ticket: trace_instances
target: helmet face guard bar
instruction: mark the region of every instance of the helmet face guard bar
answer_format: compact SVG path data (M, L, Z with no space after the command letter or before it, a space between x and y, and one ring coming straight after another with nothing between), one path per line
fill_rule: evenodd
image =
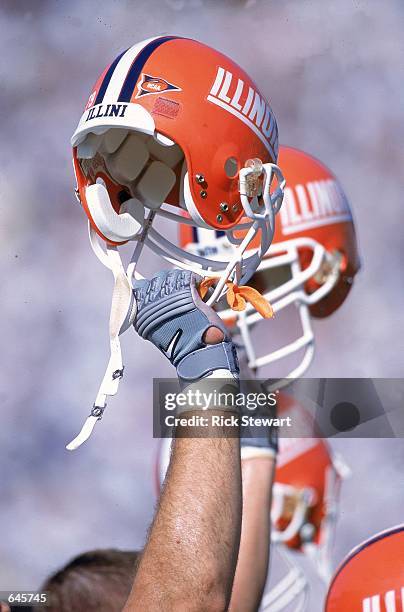
M333 464L328 467L325 474L326 482L324 500L325 508L323 521L318 544L309 543L303 544L303 550L311 560L318 574L327 586L331 579L333 573L332 560L332 549L334 544L338 514L339 500L341 485L343 480L350 476L350 469L340 457L337 456L333 458Z
M285 548L279 544L274 544L277 552L288 568L288 572L271 590L264 594L261 603L260 609L263 612L280 612L289 608L292 603L295 605L294 612L302 612L307 609L309 592L309 584L303 571L293 562Z
M288 384L289 380L302 376L311 363L314 353L314 336L309 309L309 306L318 302L332 290L338 281L340 273L338 259L329 254L322 245L310 238L299 238L285 242L281 242L271 246L269 250L269 257L263 259L259 267L259 272L289 265L291 272L292 278L279 286L265 293L264 297L270 302L275 313L280 311L292 304L296 305L302 330L302 334L294 341L276 350L261 356L257 355L251 335L251 327L261 318L248 303L245 311L238 314L236 324L241 334L248 358L250 368L254 370L285 358L304 349L304 353L298 366L290 372L277 384L277 389ZM305 289L305 283L319 272L325 264L330 270L323 284L310 294ZM299 258L299 250L302 248L310 249L313 253L311 261L308 267L302 270ZM234 317L234 313L228 309L220 312L220 316L224 319Z
M208 302L210 306L219 300L225 290L226 280L233 280L239 284L247 282L255 271L272 242L275 228L275 216L281 207L285 180L279 168L273 164L263 164L260 171L264 176L263 194L264 208L263 212L254 212L253 207L259 208L257 196L253 197L251 203L246 191L245 184L247 178L258 173L252 168L243 168L240 172L240 198L246 216L251 220L251 224L242 224L249 228L245 236L231 251L228 260L214 260L190 253L168 241L154 228L150 227L144 240L146 245L157 254L176 266L193 271L202 276L215 277L219 280ZM198 227L189 217L185 218L182 214L174 213L162 209L155 212L168 219ZM254 239L258 232L261 232L261 243L259 249L245 257L249 245ZM278 185L275 191L271 193L271 186L274 175L277 179ZM233 245L232 229L225 231Z
M131 240L137 243L127 271L128 276L135 274L142 249L138 246L145 244L155 253L176 266L193 271L202 276L218 278L218 283L208 301L210 306L219 300L225 290L225 284L227 280L235 280L238 284L246 283L256 270L272 241L275 228L275 216L279 211L282 203L285 180L279 168L273 164L263 164L261 172L264 176L263 194L264 208L263 212L254 212L253 208L263 208L258 206L257 196L252 197L252 203L244 191L246 179L251 175L257 174L253 168L243 168L240 172L240 197L245 214L252 222L238 225L235 229L248 229L244 238L236 241L232 234L232 230L226 230L230 242L235 246L230 250L228 259L215 260L191 253L173 244L160 233L152 227L154 216L160 216L167 219L197 227L199 226L189 217L184 217L184 213L175 213L165 209L156 210L148 216L140 233ZM107 259L100 246L96 246L95 231L90 236L90 243L96 255L104 265L110 268ZM261 243L258 249L252 252L248 250L248 246L254 239L259 231L261 235ZM271 183L275 175L279 185L271 195ZM248 256L243 255L247 250Z

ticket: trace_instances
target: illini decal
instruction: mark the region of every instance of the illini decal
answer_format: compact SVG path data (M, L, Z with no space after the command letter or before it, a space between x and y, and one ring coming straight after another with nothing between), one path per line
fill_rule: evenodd
M147 95L160 94L164 92L175 91L180 91L182 89L160 77L156 77L146 74L142 73L142 78L138 85L137 84L138 91L135 98L139 98Z
M351 214L347 205L345 196L341 189L335 180L328 179L309 182L304 185L299 185L285 188L285 195L283 205L280 211L281 221L284 235L303 231L332 223L340 223L352 220Z
M207 100L235 116L250 128L260 139L273 156L277 157L277 151L278 131L276 121L271 109L264 98L263 98L250 86L242 80L237 78L229 71L221 67L218 67L216 77L209 94Z

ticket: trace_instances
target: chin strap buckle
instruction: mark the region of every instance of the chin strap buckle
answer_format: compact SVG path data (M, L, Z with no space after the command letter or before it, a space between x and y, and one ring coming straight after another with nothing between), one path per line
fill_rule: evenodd
M101 420L107 404L106 403L102 406L98 406L95 404L94 404L90 414L89 416L96 417L97 417L97 420Z
M114 380L118 379L122 379L125 367L126 366L122 366L122 368L115 370L112 374L112 379Z
M106 405L106 398L117 393L120 380L123 378L124 371L119 336L131 326L136 314L136 304L134 300L131 286L127 275L124 270L117 248L109 245L105 254L94 239L93 230L90 229L90 242L97 256L112 272L114 277L114 287L112 297L109 328L110 344L110 357L107 368L92 409L81 430L77 437L65 447L69 450L75 450L89 438L97 421L102 418ZM100 248L99 253L96 244Z
M75 450L88 440L91 435L95 425L102 417L106 407L106 403L103 405L98 405L94 404L89 416L87 418L80 432L66 447L67 450L71 451Z

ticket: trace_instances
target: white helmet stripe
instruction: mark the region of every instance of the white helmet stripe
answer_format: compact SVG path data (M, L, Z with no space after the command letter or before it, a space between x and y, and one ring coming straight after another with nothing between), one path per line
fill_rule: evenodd
M118 63L114 71L106 91L103 101L103 103L110 103L117 102L123 85L133 62L145 46L157 38L155 37L146 40L134 45L126 51Z

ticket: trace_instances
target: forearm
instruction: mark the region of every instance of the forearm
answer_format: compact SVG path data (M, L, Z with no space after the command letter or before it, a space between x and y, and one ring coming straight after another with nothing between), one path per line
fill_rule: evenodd
M189 438L185 427L176 434L182 436L175 440L170 466L159 506L129 600L125 608L126 612L138 610L171 610L189 612L226 610L229 604L239 545L241 524L241 475L239 441L238 437L219 437ZM219 433L217 426L210 432L213 436ZM203 435L210 433L204 428ZM218 412L214 414L230 414Z
M241 525L241 476L239 430L234 428L220 432L219 425L213 427L181 427L177 429L177 436L163 493L125 611L203 612L227 610L237 559ZM134 289L137 306L135 328L140 336L150 341L164 353L175 367L181 387L196 393L200 383L209 387L211 378L216 386L218 371L227 382L219 387L221 391L238 388L239 368L235 348L218 315L202 301L198 291L199 276L182 270L161 271L151 280L136 281ZM206 411L197 410L200 416L234 416L237 409L225 403ZM192 417L193 403L187 407L177 406L177 412Z
M267 457L253 458L242 460L242 476L243 506L241 540L237 565L234 581L230 607L230 612L254 612L258 609L266 583L269 562L270 520L271 494L275 467L275 457Z

